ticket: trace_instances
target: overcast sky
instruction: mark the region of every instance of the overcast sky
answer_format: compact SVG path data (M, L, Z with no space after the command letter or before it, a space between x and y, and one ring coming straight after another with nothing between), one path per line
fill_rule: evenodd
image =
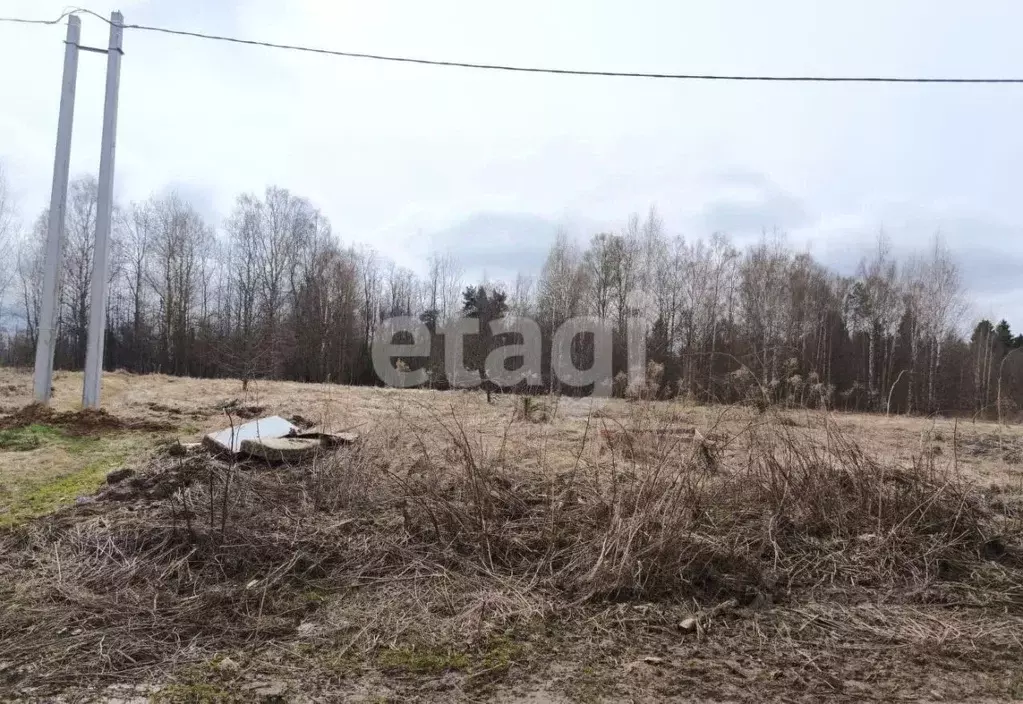
M1023 145L1023 86L969 86L713 83L513 74L383 63L295 53L127 30L124 39L116 170L116 197L124 203L173 186L219 226L238 193L277 184L309 198L327 214L344 242L366 242L400 263L414 267L431 246L453 249L470 271L509 277L512 268L537 269L558 225L584 237L599 227L622 226L630 213L656 206L670 232L698 238L723 229L741 242L776 227L824 261L847 271L883 227L899 252L923 246L939 230L960 261L981 315L1007 316L1023 331L1023 217L1018 206ZM466 0L276 1L126 0L116 5L92 2L95 12L121 9L129 22L362 52L475 62L642 72L1023 77L1023 3L1008 0L967 3L956 0L795 1L535 0L501 3ZM51 177L65 27L0 25L0 151L25 221L46 205ZM98 171L105 60L96 54L81 54L72 157L72 175ZM2 0L0 15L55 18L66 5L46 0ZM97 19L83 16L83 42L105 47L108 27Z

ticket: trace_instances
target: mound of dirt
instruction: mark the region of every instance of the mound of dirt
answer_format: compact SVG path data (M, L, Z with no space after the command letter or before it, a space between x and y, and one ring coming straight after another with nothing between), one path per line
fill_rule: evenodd
M196 455L180 461L170 461L154 459L151 464L140 471L126 468L110 473L107 478L107 484L91 499L95 501L126 502L161 500L167 499L180 489L188 488L197 478L208 477L210 471L224 471L228 465L206 455Z
M101 409L87 409L59 412L41 404L30 404L0 417L0 430L22 427L34 424L42 424L60 428L73 435L88 436L120 431L135 431L158 432L174 430L175 426L171 423L146 419L122 419Z

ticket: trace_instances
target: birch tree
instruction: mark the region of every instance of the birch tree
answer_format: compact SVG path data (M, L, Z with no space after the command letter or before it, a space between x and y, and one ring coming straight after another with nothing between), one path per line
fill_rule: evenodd
M14 199L9 186L3 164L0 162L0 321L2 321L8 300L8 294L14 281L16 273L14 250L17 226Z

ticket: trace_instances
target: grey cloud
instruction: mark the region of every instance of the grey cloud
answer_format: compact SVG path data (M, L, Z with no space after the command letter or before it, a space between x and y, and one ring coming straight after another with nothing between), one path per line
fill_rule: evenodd
M936 234L940 236L960 266L967 284L974 293L995 293L1023 285L1023 227L971 214L941 214L919 209L909 212L889 211L876 228L860 230L840 230L821 234L820 240L825 246L824 260L842 272L853 273L859 258L873 250L878 232L883 231L889 239L895 257L904 258L916 253L926 254Z
M170 183L160 191L160 195L168 195L175 192L182 200L187 202L205 219L207 223L215 227L219 227L224 216L217 204L213 188L200 182L178 180Z
M940 213L925 209L902 206L890 206L880 209L883 218L876 227L842 228L814 233L812 229L804 233L823 263L845 275L854 275L861 257L872 254L878 232L883 230L889 239L893 255L902 261L915 254L926 256L936 234L941 236L960 268L967 291L975 300L979 315L992 315L1013 320L1023 320L1023 245L1023 227L968 213Z
M1023 255L1013 252L986 248L962 248L948 244L962 272L964 282L971 292L978 295L997 294L1023 287ZM827 266L844 275L855 275L860 259L872 254L875 243L871 237L864 237L844 247L828 247L819 258ZM893 245L893 255L902 260L915 253L924 253L919 246L910 246L904 241Z
M712 199L703 209L700 216L700 225L708 232L724 232L737 236L756 234L776 227L784 231L807 226L812 220L803 202L780 187L765 175L756 172L735 170L716 174L709 181L712 187L724 187L725 193ZM741 189L746 197L739 197L726 191Z
M492 278L512 279L516 273L535 274L539 272L561 225L556 221L527 213L477 213L458 223L435 233L429 238L435 250L451 252L467 271L485 271Z

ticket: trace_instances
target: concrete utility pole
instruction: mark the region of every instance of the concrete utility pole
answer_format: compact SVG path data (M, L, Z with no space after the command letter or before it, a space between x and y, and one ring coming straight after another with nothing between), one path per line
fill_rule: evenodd
M93 408L99 407L102 377L106 321L106 307L110 261L110 240L112 220L115 143L120 67L122 51L123 18L120 12L111 12L111 19L107 57L107 67L101 153L98 184L96 236L91 286L90 314L83 394L83 406Z
M80 33L80 19L72 14L68 20L54 167L48 223L44 275L41 306L37 328L37 342L34 378L34 394L36 401L44 403L50 401L57 321L57 303L64 234L66 205L70 163L70 152L76 84Z

